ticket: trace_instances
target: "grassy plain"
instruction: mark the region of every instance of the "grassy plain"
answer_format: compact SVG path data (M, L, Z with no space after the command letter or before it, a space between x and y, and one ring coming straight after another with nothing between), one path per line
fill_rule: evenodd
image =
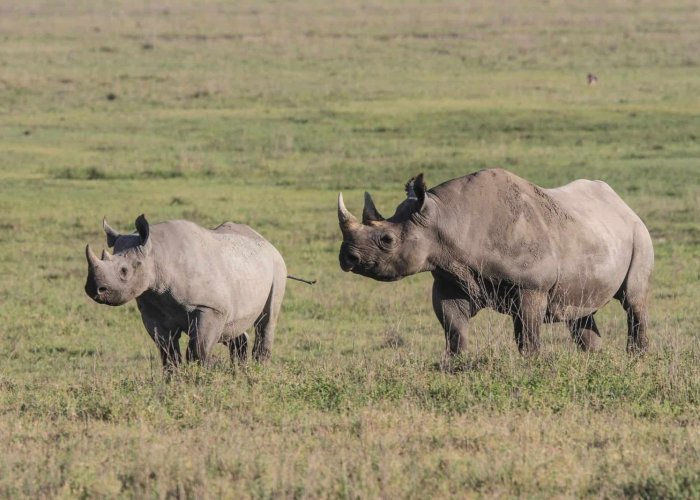
M649 2L321 2L126 2L3 2L0 10L0 497L150 496L157 497L438 497L491 496L700 497L700 24L697 1ZM351 211L360 212L362 190L371 189L381 210L388 213L401 199L403 182L423 170L430 185L489 166L503 166L547 188L581 177L606 179L649 224L657 255L649 355L637 360L624 354L625 318L616 302L599 313L605 348L595 356L577 352L560 324L546 328L542 355L524 360L517 354L508 318L484 311L476 318L463 370L450 375L437 369L444 340L429 303L429 275L386 285L340 272L335 197L341 188ZM228 219L251 224L280 249L292 274L319 279L315 287L290 282L271 364L231 369L223 347L213 370L188 367L170 383L163 382L155 348L143 330L135 305L110 309L93 304L82 291L86 270L83 245L104 246L99 220L106 214L113 226L127 230L142 211L153 221L184 217L210 227ZM598 74L599 85L586 86L587 72Z

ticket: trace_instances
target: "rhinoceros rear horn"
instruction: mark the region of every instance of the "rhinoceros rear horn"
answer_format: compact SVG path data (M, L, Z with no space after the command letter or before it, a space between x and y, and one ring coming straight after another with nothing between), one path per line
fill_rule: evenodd
M365 202L363 210L362 223L367 224L374 221L383 221L384 219L377 209L369 193L365 191Z
M112 256L107 250L103 250L101 257L101 260L104 261L110 261L112 260Z
M350 213L345 207L343 198L342 193L339 193L338 200L338 217L341 230L344 234L359 225L355 216Z
M115 244L117 239L120 235L117 231L112 228L107 224L106 217L103 217L103 228L107 238L107 243L108 247L112 248Z
M91 249L89 244L87 244L85 252L86 252L86 256L89 266L90 270L97 266L100 262L98 258Z
M148 221L146 219L144 214L142 214L135 220L135 226L138 233L141 239L141 244L144 245L147 241L150 233L150 229Z

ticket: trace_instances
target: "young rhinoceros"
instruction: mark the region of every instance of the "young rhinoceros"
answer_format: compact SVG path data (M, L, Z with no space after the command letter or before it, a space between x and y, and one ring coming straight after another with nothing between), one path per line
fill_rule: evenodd
M232 361L237 357L243 362L247 355L247 330L254 327L256 334L252 356L257 360L266 360L270 355L276 326L287 278L285 262L274 246L248 226L226 222L211 231L188 221L176 220L151 225L142 214L135 221L137 233L121 235L103 221L108 246L114 248L114 255L104 251L100 260L87 245L88 274L85 290L88 296L99 303L114 306L122 305L135 298L147 331L159 348L164 368L169 370L181 361L179 338L184 331L189 337L187 359L207 363L213 346L219 341L229 345Z
M362 223L346 210L341 194L338 201L338 216L343 239L339 257L341 269L379 280L390 281L421 272L431 272L434 279L432 295L433 308L445 331L447 358L464 349L469 321L480 310L487 307L512 316L516 342L521 353L538 351L540 324L547 322L565 322L577 344L584 350L597 350L600 346L599 333L594 318L595 313L613 298L620 301L628 316L628 351L639 352L647 349L647 300L654 257L651 237L643 222L608 185L600 181L578 180L556 189L543 189L505 170L491 169L448 181L428 191L421 174L407 183L407 197L389 220L381 216L366 192Z

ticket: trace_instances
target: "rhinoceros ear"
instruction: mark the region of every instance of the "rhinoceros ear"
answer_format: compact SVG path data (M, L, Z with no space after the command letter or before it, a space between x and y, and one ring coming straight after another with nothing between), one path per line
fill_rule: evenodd
M427 190L426 185L424 181L423 173L419 173L416 177L411 178L407 183L405 187L408 199L417 200L418 202L418 211L422 207L425 200L425 194Z
M135 226L138 233L141 239L141 245L145 245L148 240L150 232L149 222L146 219L144 214L142 214L135 220Z
M118 232L109 226L106 220L106 217L103 217L103 229L106 235L108 247L112 248L115 244L117 239L120 235Z

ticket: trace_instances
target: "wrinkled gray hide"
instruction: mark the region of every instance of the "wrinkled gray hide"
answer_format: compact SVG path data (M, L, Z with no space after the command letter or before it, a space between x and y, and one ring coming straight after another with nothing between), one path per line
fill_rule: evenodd
M407 197L390 219L383 219L367 192L361 223L346 209L341 194L338 203L338 215L343 238L339 257L341 269L384 281L390 281L421 272L431 272L433 276L433 308L445 331L448 358L464 349L469 319L486 306L513 317L516 343L521 352L530 353L539 350L539 328L543 322L566 322L576 343L584 350L597 350L600 346L600 337L594 318L596 312L613 298L620 301L628 316L628 352L639 352L647 349L647 300L654 259L652 241L643 222L608 185L600 181L578 180L557 189L543 189L505 170L493 168L452 180L427 191L421 174L407 183Z
M256 335L252 353L256 360L265 360L270 356L275 329L286 285L286 268L282 257L272 245L248 226L227 222L212 230L205 229L191 222L178 220L149 225L143 215L136 220L137 233L121 235L103 222L108 246L114 248L114 255L104 251L100 260L87 246L88 274L85 291L97 303L119 306L135 298L146 329L159 348L163 364L167 370L181 362L179 338L184 331L189 337L187 359L207 363L212 348L218 341L227 344L233 356L245 361L247 354L247 331L254 327Z

